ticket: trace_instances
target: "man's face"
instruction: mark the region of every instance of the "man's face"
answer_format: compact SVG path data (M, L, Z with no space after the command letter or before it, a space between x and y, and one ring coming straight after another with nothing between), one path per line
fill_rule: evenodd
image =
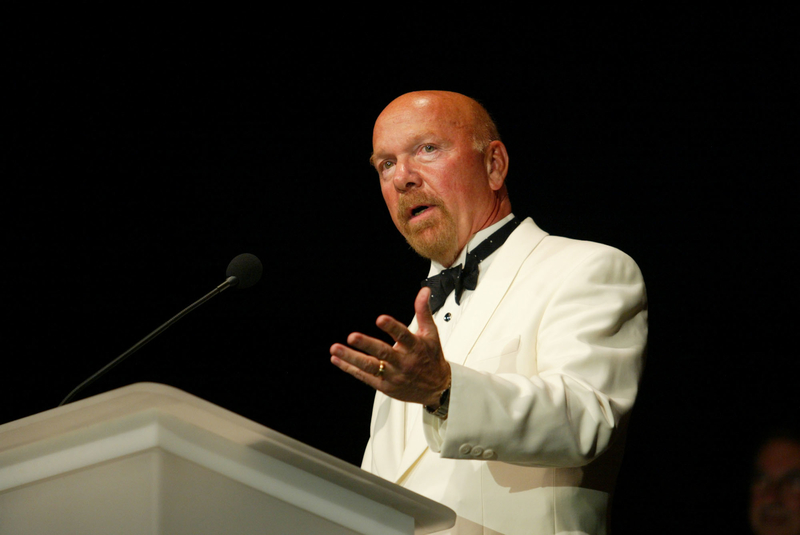
M489 219L495 202L494 190L490 187L486 159L475 147L473 117L458 99L439 95L414 94L401 97L387 107L376 122L373 137L373 162L379 174L383 196L396 227L418 253L448 266L452 263L473 234L482 228Z
M761 450L756 460L754 478L751 486L750 515L751 526L757 535L800 535L800 444L786 439L777 439L767 443Z

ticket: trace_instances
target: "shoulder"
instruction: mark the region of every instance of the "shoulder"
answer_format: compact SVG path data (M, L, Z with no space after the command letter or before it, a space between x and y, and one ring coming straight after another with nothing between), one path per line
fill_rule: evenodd
M642 283L642 275L639 266L631 256L617 248L601 243L549 235L542 239L526 260L522 269L524 271L540 273L546 272L556 279L565 279L577 276L598 282L609 282L613 280Z
M615 247L596 242L575 239L552 235L543 230L530 218L526 218L521 223L519 227L509 238L508 242L513 248L525 244L535 244L534 251L541 255L590 256L595 255L614 257L623 257L632 260L628 255Z
M619 249L612 246L596 242L582 240L578 240L564 237L548 235L542 240L537 248L537 252L543 256L561 256L572 259L587 258L594 257L612 259L620 259L620 261L635 262L629 255Z
M579 279L594 280L601 282L624 281L635 283L642 283L642 276L638 265L630 256L617 248L600 243L551 235L539 228L532 219L528 218L523 221L506 242L490 271L496 269L498 275L513 276L517 283L530 279L545 280L550 284L558 285L562 281L575 277Z

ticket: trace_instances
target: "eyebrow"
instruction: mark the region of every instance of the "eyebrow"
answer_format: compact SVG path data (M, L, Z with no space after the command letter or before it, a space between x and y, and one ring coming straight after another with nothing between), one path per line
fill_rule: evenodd
M430 139L434 142L439 143L441 142L442 137L433 130L426 130L417 134L410 139L408 146L414 147L426 140ZM374 168L376 164L376 160L382 157L382 155L377 155L374 151L370 156L369 162Z

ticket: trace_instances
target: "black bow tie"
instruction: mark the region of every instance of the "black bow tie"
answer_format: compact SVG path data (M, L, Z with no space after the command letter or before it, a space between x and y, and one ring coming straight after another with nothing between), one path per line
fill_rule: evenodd
M455 302L460 305L460 298L465 289L472 290L476 289L479 273L479 264L500 247L515 228L519 225L520 221L515 217L483 241L472 251L467 254L464 268L461 264L446 269L439 273L422 281L422 286L427 286L431 288L431 296L429 300L432 313L436 312L444 303L451 291L455 291Z

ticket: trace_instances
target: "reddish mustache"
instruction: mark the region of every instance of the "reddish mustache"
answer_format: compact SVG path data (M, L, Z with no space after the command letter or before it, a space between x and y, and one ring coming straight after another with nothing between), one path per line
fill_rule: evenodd
M397 209L397 214L400 220L406 220L411 216L411 212L414 207L421 206L435 206L440 204L439 199L424 195L420 195L404 195L399 198Z

